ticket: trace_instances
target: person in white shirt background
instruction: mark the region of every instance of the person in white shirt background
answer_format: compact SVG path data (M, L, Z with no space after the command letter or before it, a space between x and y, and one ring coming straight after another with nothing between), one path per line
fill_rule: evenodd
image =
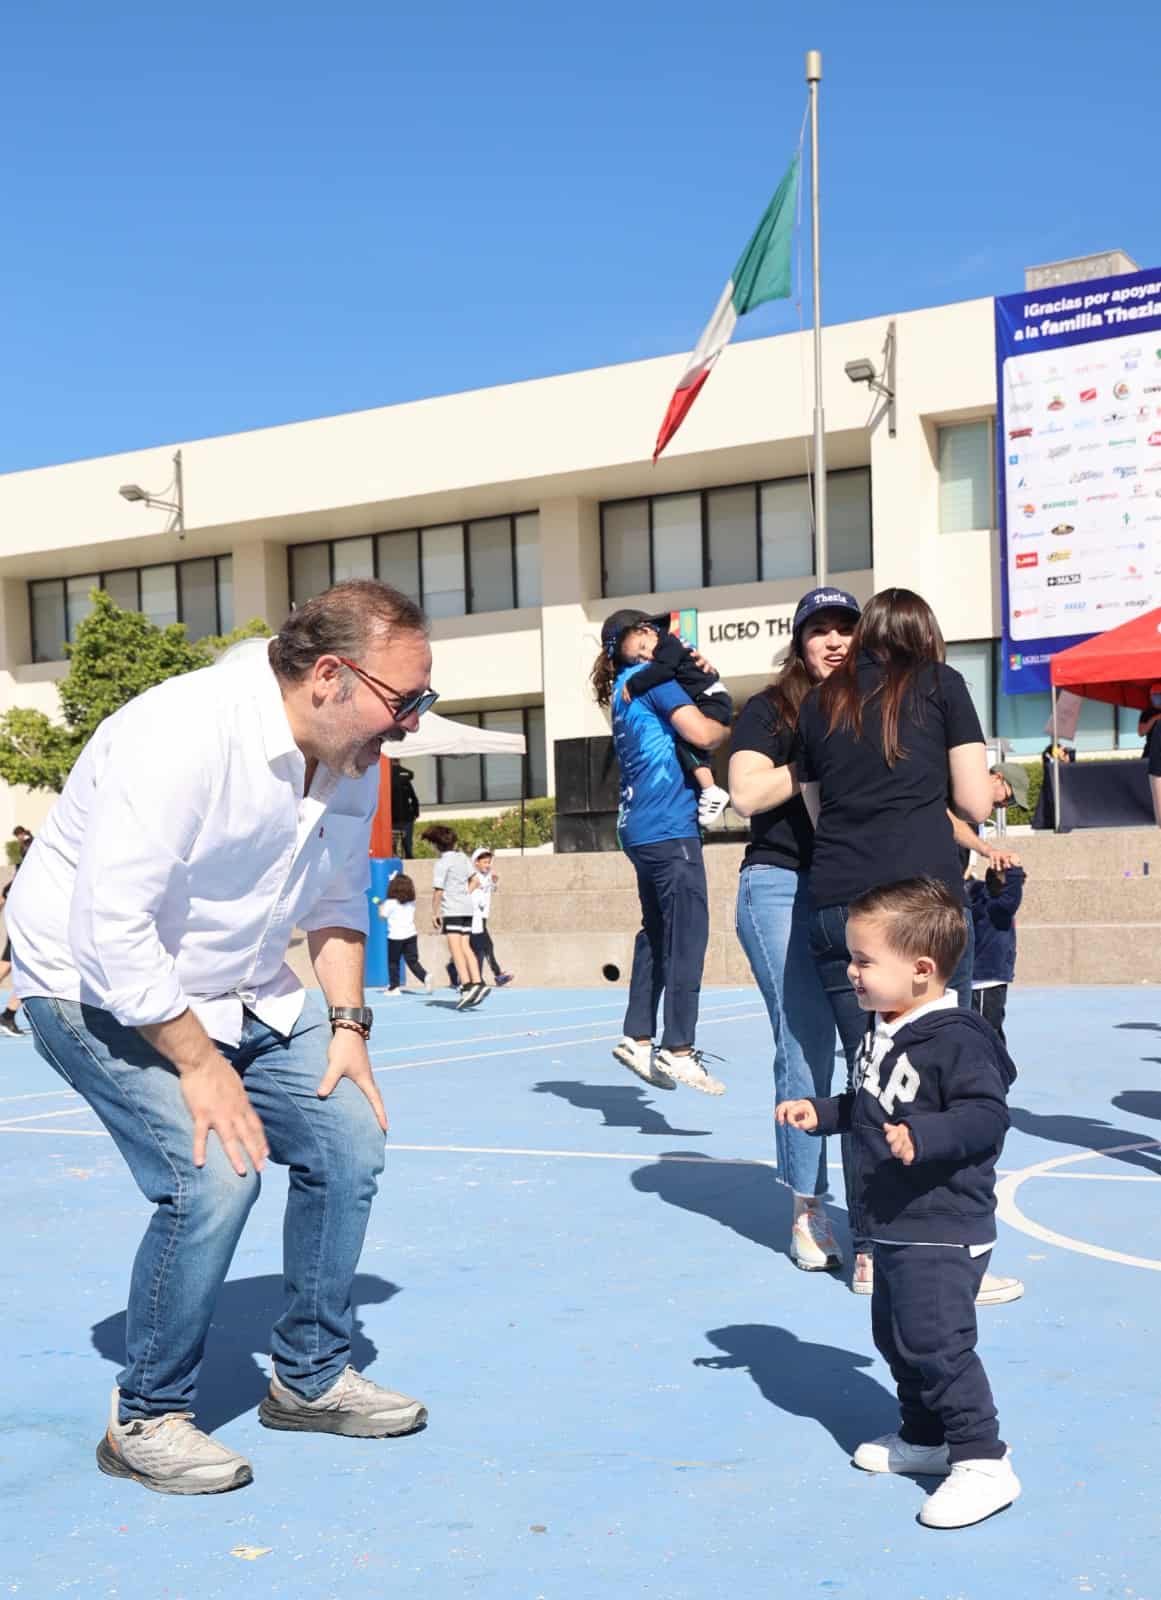
M408 875L398 872L389 879L386 895L379 909L380 918L387 923L388 965L389 984L386 992L395 997L407 992L400 985L400 963L404 962L407 968L420 982L428 994L432 992L432 980L419 960L416 918L416 892L414 882Z
M378 1437L413 1431L427 1420L421 1403L372 1383L350 1367L351 1289L384 1156L387 1117L367 1057L371 1015L364 1002L369 829L377 801L380 744L414 730L433 700L426 619L418 606L388 585L362 580L342 583L295 611L268 645L248 646L236 665L201 670L155 686L102 723L81 754L8 899L14 975L38 1052L91 1104L154 1210L131 1271L125 1357L97 1461L102 1470L169 1494L217 1493L252 1481L250 1463L194 1426L196 1387L209 1320L268 1158L290 1169L284 1239L285 1310L271 1334L272 1382L259 1414L267 1427ZM294 926L303 928L327 1010L307 997L284 960Z
M476 882L472 893L473 915L470 942L477 959L482 980L486 962L491 968L496 986L503 987L512 981L513 975L502 971L495 952L489 928L492 898L499 885L498 875L494 872L492 851L487 847L481 847L472 852L471 862L476 871Z

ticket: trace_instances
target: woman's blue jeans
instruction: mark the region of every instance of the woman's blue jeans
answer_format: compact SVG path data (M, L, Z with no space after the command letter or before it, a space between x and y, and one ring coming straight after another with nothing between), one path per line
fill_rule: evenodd
M809 904L805 875L773 865L756 864L742 869L739 881L736 921L738 935L766 1004L774 1036L774 1091L776 1100L826 1096L830 1095L836 1052L834 1020L809 947ZM827 1190L826 1140L790 1127L775 1125L775 1138L779 1177L799 1196L817 1196Z
M155 1208L132 1268L127 1312L126 1365L118 1377L122 1421L193 1409L197 1380L214 1305L261 1180L252 1172L236 1174L215 1134L210 1136L204 1167L193 1165L193 1126L176 1071L134 1029L121 1026L107 1011L67 1001L31 997L24 1006L38 1052L86 1099L120 1149L141 1191ZM352 1328L351 1290L384 1157L385 1139L366 1096L345 1078L325 1101L315 1093L325 1070L330 1031L315 997L310 996L292 1035L285 1039L248 1014L239 1046L218 1046L242 1077L249 1098L265 1129L272 1159L290 1169L284 1227L285 1312L273 1329L270 1348L280 1380L305 1399L317 1398L335 1383L349 1360Z

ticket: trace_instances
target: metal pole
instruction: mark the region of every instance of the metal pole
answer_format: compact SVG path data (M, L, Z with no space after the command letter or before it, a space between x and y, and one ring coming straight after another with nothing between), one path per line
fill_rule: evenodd
M809 84L811 132L812 303L813 312L815 387L814 426L814 502L816 549L816 580L819 587L825 586L828 578L827 501L822 366L819 178L818 87L822 77L821 52L812 50L806 54L806 80Z
M1053 748L1051 760L1052 766L1054 823L1054 832L1061 832L1060 799L1060 769L1057 712L1057 686L1052 684L1052 742Z
M179 448L173 459L175 478L175 499L176 507L174 527L180 540L185 538L185 518L182 453Z

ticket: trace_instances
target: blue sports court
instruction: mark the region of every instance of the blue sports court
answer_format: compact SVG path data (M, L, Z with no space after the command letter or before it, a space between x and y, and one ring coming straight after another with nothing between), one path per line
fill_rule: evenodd
M367 1441L267 1432L254 1414L265 1387L265 1338L279 1306L282 1172L271 1168L221 1301L202 1379L199 1421L252 1459L255 1484L234 1494L174 1500L98 1474L93 1458L120 1355L127 1273L148 1210L100 1125L23 1041L0 1043L0 1139L7 1287L0 1351L4 1373L0 1594L97 1600L423 1596L425 1600L586 1600L603 1593L671 1600L823 1595L941 1600L1087 1595L1157 1600L1157 1351L1161 1312L1161 1158L1161 1018L1155 989L1013 990L1008 1043L1022 1073L1012 1093L995 1270L1025 1278L1024 1300L980 1313L981 1348L1025 1493L1012 1509L970 1530L939 1534L916 1525L923 1484L857 1473L847 1462L855 1444L895 1426L895 1403L869 1333L869 1304L829 1277L799 1273L788 1263L789 1201L772 1174L770 1040L754 989L706 990L700 1043L724 1057L725 1098L650 1091L611 1060L623 993L515 989L493 994L477 1012L455 1013L446 995L378 1001L372 1053L392 1121L391 1150L358 1281L356 1364L430 1405L430 1427L411 1439Z

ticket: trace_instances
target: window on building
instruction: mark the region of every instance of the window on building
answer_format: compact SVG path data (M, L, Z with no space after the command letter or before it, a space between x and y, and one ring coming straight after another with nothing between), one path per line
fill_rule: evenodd
M994 453L994 423L990 420L938 427L939 525L942 533L990 529L995 526Z
M40 662L60 660L64 655L64 645L74 641L78 626L92 611L91 591L101 588L122 610L139 611L159 627L183 621L192 640L232 631L234 624L232 558L221 556L29 582L33 661Z
M808 479L797 477L690 493L605 503L601 508L602 576L604 596L628 596L755 581L808 578L814 571L813 522ZM828 474L829 566L834 573L864 570L872 565L870 469L857 467Z
M965 680L979 718L985 739L995 737L994 716L994 692L996 655L994 640L949 643L946 647L946 662L961 674Z
M650 550L650 502L646 498L601 506L602 545L603 594L625 596L652 592L653 586Z
M291 546L288 552L291 603L298 606L342 579L372 577L392 585L423 606L432 619L539 605L541 600L541 569L538 513L533 512L348 539Z
M476 612L511 610L516 604L514 533L511 518L506 516L468 523L468 553L471 594L471 611Z
M756 581L759 575L758 494L756 484L712 490L706 494L707 555L707 581L716 586Z
M422 758L406 762L414 774L413 782L422 807L457 804L519 803L524 767L527 771L527 797L543 797L547 792L547 764L544 711L540 706L454 714L447 720L506 733L523 734L526 741L526 756L501 754L481 756Z

